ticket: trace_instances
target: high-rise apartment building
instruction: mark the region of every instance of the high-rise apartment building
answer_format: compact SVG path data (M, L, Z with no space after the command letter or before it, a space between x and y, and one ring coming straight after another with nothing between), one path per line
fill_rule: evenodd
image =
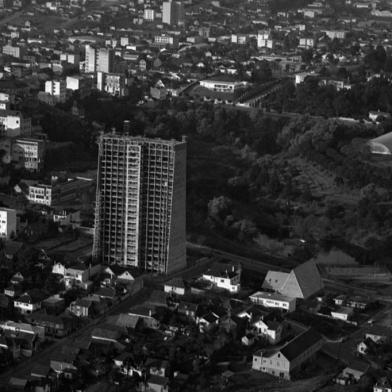
M89 45L86 45L85 50L85 72L88 73L94 73L96 69L96 49L93 47Z
M115 263L138 267L145 270L166 273L181 269L186 264L185 233L186 162L186 141L153 139L114 134L102 134L99 139L99 148L95 228L93 255L108 264Z
M96 71L99 72L109 73L112 72L113 68L114 54L113 49L107 48L101 48L97 51L96 66Z
M184 8L183 4L179 1L174 1L171 0L163 2L162 13L162 22L169 25L183 25L185 20L185 15Z
M84 69L86 73L93 73L98 71L108 73L112 72L114 59L114 54L113 49L109 48L101 48L97 49L90 45L86 45L85 50L85 69Z

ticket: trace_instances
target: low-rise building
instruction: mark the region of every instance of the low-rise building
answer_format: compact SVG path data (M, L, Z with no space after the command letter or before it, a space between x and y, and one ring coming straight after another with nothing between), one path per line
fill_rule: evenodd
M285 296L278 293L273 293L260 291L253 294L249 297L252 302L256 304L261 305L268 308L278 308L287 312L291 312L295 311L296 307L296 299L294 298Z
M215 263L210 269L203 273L202 278L207 281L211 282L215 287L227 290L233 293L238 293L241 287L240 283L241 277L241 267L231 264Z

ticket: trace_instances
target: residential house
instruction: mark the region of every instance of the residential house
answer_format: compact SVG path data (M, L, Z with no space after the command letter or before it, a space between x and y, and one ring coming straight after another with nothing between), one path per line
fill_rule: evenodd
M14 300L14 308L21 312L19 313L26 314L30 314L40 309L41 307L42 295L39 293L35 291L31 291L23 294L18 298Z
M173 278L169 281L164 284L164 291L167 293L173 294L181 296L185 295L186 290L184 280L180 277L176 278Z
M238 293L241 287L240 283L241 277L241 267L233 264L215 263L213 266L204 273L203 272L202 278L207 281L211 282L215 287L227 290L232 293Z
M384 343L388 341L390 341L392 335L392 331L390 328L377 325L375 325L366 329L365 336L365 338L370 339L374 342L377 343Z
M218 326L220 319L219 315L211 311L206 314L202 316L197 318L196 321L198 325L201 332L207 331L212 329L217 326Z
M369 306L371 302L369 299L358 296L357 296L349 298L346 302L346 306L350 307L354 309L361 310L366 310Z
M77 371L76 362L79 353L79 349L73 347L67 346L62 346L61 350L56 350L53 354L50 361L50 367L58 374L62 374L68 370L72 370Z
M262 337L268 340L272 344L279 343L282 337L283 325L281 322L275 319L267 319L269 318L263 319L261 316L251 320L251 325L254 331L257 336Z
M331 314L332 318L338 319L344 321L350 321L353 315L353 309L351 308L345 307L341 307L337 309L331 311Z
M196 316L198 308L198 305L196 304L183 301L181 301L178 306L177 310L179 314L182 314L194 320L196 320Z
M296 337L279 349L267 350L258 350L253 356L253 360L252 369L271 374L271 375L289 380L294 372L298 369L307 361L313 357L321 348L323 344L322 337L314 330L310 328Z
M362 361L355 361L345 368L335 379L335 383L342 385L347 385L359 382L364 375L365 375L369 368L368 364Z
M28 316L28 320L34 325L38 326L43 327L45 331L45 335L53 336L58 337L63 337L69 334L73 330L74 324L73 319L68 317L62 316L64 317L59 316L51 315L43 311L38 311Z
M128 314L132 316L136 316L142 320L144 325L146 328L155 329L159 329L160 324L156 316L155 308L151 306L152 307L147 307L142 305L138 305L133 307L129 310Z
M72 302L69 307L69 311L73 314L78 317L91 317L93 314L93 302L92 300L88 300L83 298L84 299L76 299L78 300Z
M151 375L147 381L147 385L149 389L149 391L154 392L168 392L169 390L169 379L166 377L157 376L153 375L152 377Z

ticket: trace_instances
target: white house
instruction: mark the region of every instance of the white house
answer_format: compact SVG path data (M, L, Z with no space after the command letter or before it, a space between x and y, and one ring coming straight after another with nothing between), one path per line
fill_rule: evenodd
M41 309L41 300L33 295L28 293L23 293L18 299L14 300L14 308L19 310L21 314L30 314L37 310Z
M296 305L296 299L282 295L277 293L264 292L260 291L253 294L249 297L252 302L256 304L261 305L268 308L278 308L288 312L292 312L295 311Z
M185 286L184 282L182 278L174 278L164 284L164 290L166 293L170 293L182 296L183 295L185 295Z
M259 337L263 337L268 340L271 344L275 344L280 342L282 336L282 332L283 328L282 323L275 320L264 320L261 318L256 319L251 324L255 332Z
M241 277L241 267L233 264L216 263L208 270L202 275L203 279L210 282L217 287L230 291L232 293L238 293L241 287L240 283Z
M332 318L338 319L344 321L349 321L352 316L354 311L353 310L352 308L342 307L338 308L338 309L331 311L331 314Z

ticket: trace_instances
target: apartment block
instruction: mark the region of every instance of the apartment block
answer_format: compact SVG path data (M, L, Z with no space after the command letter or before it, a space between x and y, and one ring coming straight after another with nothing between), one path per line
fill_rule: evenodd
M111 264L115 263L138 267L145 270L166 273L181 269L186 263L185 240L186 157L186 141L153 139L114 134L102 134L99 139L99 149L95 229L93 253L102 263Z
M13 141L12 148L12 161L20 165L27 170L32 171L40 171L43 167L44 162L45 144L43 140L32 138L18 138Z
M54 97L57 102L62 103L66 101L66 81L64 80L49 80L45 82L45 93L46 93Z
M121 97L126 96L128 93L125 77L123 74L97 72L97 89L105 92L111 95Z

